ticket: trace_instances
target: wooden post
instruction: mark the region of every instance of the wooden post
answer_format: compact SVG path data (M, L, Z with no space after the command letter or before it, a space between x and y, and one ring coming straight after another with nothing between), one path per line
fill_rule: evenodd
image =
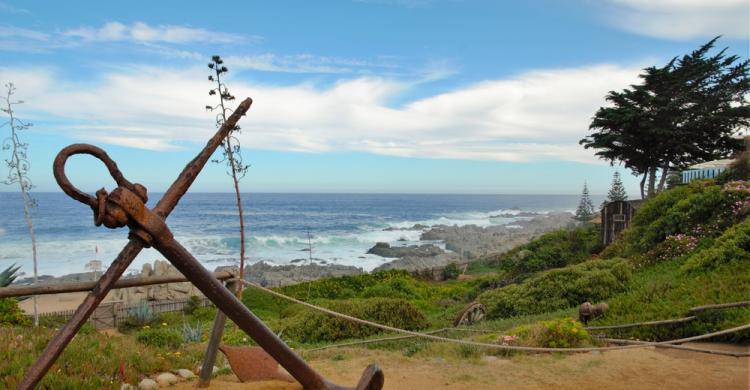
M217 313L204 357L203 362L199 376L197 387L202 388L209 386L212 375L218 349L223 333L227 318L225 314L220 310L217 309ZM236 292L238 282L230 279L225 286L231 291Z

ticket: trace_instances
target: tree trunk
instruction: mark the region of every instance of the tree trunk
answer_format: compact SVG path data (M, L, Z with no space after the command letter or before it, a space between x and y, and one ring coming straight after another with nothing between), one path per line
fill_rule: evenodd
M641 199L645 199L646 198L645 189L645 183L647 179L648 176L647 173L644 173L642 180L640 182L640 189Z
M656 177L658 170L657 166L653 166L649 168L648 173L648 182L647 197L654 195L655 191Z
M669 165L667 162L662 168L662 175L659 182L657 190L657 192L660 192L664 190L664 188L669 172Z

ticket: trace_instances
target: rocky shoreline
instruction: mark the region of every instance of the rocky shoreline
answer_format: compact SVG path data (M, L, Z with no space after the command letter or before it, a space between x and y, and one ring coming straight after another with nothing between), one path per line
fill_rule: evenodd
M460 263L473 261L485 255L505 252L532 239L541 234L552 230L569 227L574 224L573 215L567 212L537 213L524 212L513 214L500 214L498 218L518 218L511 224L482 227L474 225L454 226L441 225L429 226L419 224L405 228L386 228L385 231L421 231L420 240L415 242L400 241L376 243L367 253L377 255L392 260L377 267L373 271L400 269L411 271L441 267L454 262ZM320 278L363 274L364 270L358 267L331 263L318 263L275 265L261 261L246 267L245 279L269 287L275 287L303 282ZM122 301L177 299L200 293L189 282L167 285L125 289L115 293ZM153 266L146 264L137 276L166 276L180 273L166 261L156 261ZM60 277L40 276L40 284L92 280L96 280L96 275L90 272L65 275ZM31 283L31 277L16 281L17 285ZM233 267L218 267L215 271L225 270Z

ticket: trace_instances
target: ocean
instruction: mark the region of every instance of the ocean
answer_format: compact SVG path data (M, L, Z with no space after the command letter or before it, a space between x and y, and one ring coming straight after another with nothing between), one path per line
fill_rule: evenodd
M315 262L351 265L370 270L389 260L365 252L377 242L418 241L421 231L397 230L383 230L389 228L407 228L417 224L432 226L436 224L489 226L495 224L512 224L516 218L489 218L502 213L562 211L574 211L579 201L577 195L457 195L435 194L344 194L254 193L243 195L246 224L248 265L262 260L272 264L287 264L309 258L308 239ZM107 267L127 241L127 230L94 227L91 209L60 193L32 193L37 202L33 215L37 243L40 275L60 275L86 271L85 266L92 259L99 259ZM218 266L237 264L239 255L238 221L233 193L188 193L166 221L177 240L211 271ZM31 246L18 193L0 192L0 270L14 263L22 266L21 271L27 276L32 274ZM153 249L145 249L134 261L128 272L138 271L143 264L164 258ZM151 207L162 195L158 193L149 194ZM602 200L597 197L593 197L596 204Z

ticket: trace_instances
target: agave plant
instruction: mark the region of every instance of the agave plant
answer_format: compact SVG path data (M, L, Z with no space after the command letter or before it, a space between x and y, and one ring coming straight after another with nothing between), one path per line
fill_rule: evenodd
M201 341L202 331L201 327L201 323L199 321L195 326L191 326L188 322L183 322L182 329L182 335L184 343L196 343Z
M0 287L6 287L10 285L17 277L17 272L21 267L14 264L0 272Z
M131 318L139 325L143 325L150 324L154 319L154 314L152 309L147 303L143 302L138 305L129 309L128 313Z

